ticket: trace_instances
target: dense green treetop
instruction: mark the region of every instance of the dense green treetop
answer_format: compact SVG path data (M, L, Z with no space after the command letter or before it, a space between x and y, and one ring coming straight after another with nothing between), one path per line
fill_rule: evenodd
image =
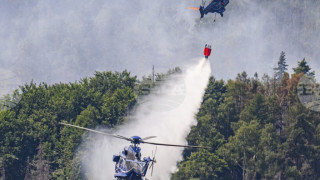
M298 67L294 68L293 69L295 74L300 74L300 73L310 76L314 76L315 74L315 72L314 71L310 72L311 69L307 63L304 57L303 60L298 62Z

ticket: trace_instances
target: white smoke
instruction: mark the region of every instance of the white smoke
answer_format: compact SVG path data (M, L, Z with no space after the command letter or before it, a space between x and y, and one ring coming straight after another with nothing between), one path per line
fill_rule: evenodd
M140 76L150 73L153 64L158 72L162 72L170 68L183 64L187 58L200 56L205 43L212 45L215 66L211 67L217 79L225 79L234 78L236 74L245 70L251 76L257 71L260 76L264 73L272 74L272 69L279 57L281 51L286 51L289 73L296 66L298 61L305 57L313 70L319 71L320 45L320 38L319 34L320 22L319 0L290 1L264 0L230 0L222 19L218 14L215 23L213 23L214 15L209 13L202 21L210 23L198 23L200 15L199 11L189 10L190 6L198 7L202 1L198 0L103 0L35 0L30 1L12 0L0 0L0 87L8 86L16 88L20 85L31 81L53 83L60 82L71 82L87 76L91 76L95 70L102 71L121 71L126 69L133 74ZM8 69L18 80L13 81L2 75ZM6 94L1 88L0 95ZM287 5L295 3L296 7ZM303 10L299 7L308 7Z
M141 137L154 136L158 137L147 141L154 142L186 145L186 137L190 131L190 127L196 123L195 116L200 106L205 89L208 83L211 70L209 62L204 59L198 63L188 68L186 72L179 76L173 78L161 86L159 91L153 93L147 97L143 103L139 105L133 119L118 129L115 133L121 135L128 137L136 135ZM112 155L120 153L129 142L117 139L112 139L92 134L90 138L84 142L88 150L83 157L83 162L88 178L99 180L112 179L114 174L114 167L115 163L112 162ZM157 163L155 164L152 178L150 176L150 169L147 176L152 179L161 180L165 180L170 179L171 173L175 171L177 162L182 159L182 154L183 148L158 146L156 155ZM155 149L154 145L141 145L143 157L151 156Z

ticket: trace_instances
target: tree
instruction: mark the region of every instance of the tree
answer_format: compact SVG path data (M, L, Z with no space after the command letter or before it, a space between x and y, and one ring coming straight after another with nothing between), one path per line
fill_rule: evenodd
M231 80L228 81L226 85L227 87L226 97L232 97L234 100L236 104L236 107L237 113L240 113L243 109L248 100L250 95L251 95L248 91L248 86L247 86L249 82L246 82L250 80L248 80L242 79L241 81L239 80L235 81Z
M268 112L268 107L264 98L261 94L257 94L247 105L241 113L240 115L240 119L246 122L250 122L252 120L259 120L260 125L261 124L264 124L269 123Z
M203 149L197 152L192 153L190 157L188 157L188 161L182 162L179 166L179 171L175 174L174 175L172 179L175 180L179 180L183 179L188 180L192 178L198 178L201 180L221 179L225 179L223 177L225 173L228 169L227 163L222 159L221 159L215 154L211 153L208 151Z
M274 73L275 79L279 82L281 81L283 76L287 69L287 65L288 66L286 63L285 52L282 51L279 58L278 65L278 66L274 68Z
M118 89L110 96L103 96L103 105L101 106L101 110L103 117L101 124L106 125L110 127L114 127L116 125L122 124L124 121L124 117L123 117L130 108L135 104L136 100L136 98L132 89L128 87L124 87L126 88Z
M298 104L292 107L291 107L289 112L287 121L288 127L285 132L287 139L285 143L283 143L283 151L285 158L286 156L285 163L285 175L284 173L285 178L295 177L299 174L303 176L308 176L308 173L302 173L303 169L310 167L309 161L309 157L312 157L312 152L313 146L311 146L313 139L316 129L312 122L314 118L312 114L308 113L308 111L302 104Z
M274 79L269 76L270 75L264 74L261 79L263 80L261 81L262 87L262 91L263 95L267 97L272 96L276 93L275 92L274 84L275 86Z
M38 152L36 156L36 160L32 163L33 167L33 168L31 171L31 179L36 180L50 179L51 175L50 174L50 162L44 158L43 146L41 142L38 148Z
M306 75L309 76L313 77L315 74L314 70L313 72L310 72L311 69L307 63L304 57L303 60L299 62L298 60L298 67L294 68L293 69L295 74L299 74L301 73Z
M227 143L225 144L217 151L219 155L223 157L223 159L227 161L229 165L230 171L229 173L233 173L235 177L239 177L239 173L238 168L240 168L242 175L242 179L256 179L253 177L257 177L258 168L256 165L256 158L259 151L259 141L261 132L260 127L259 121L253 120L248 123L243 121L239 121L236 126L238 126L235 131L235 135L229 138ZM241 178L236 178L239 179Z
M261 129L261 134L258 147L259 147L259 150L257 154L257 160L256 165L258 170L257 170L261 175L263 179L279 179L280 174L283 162L282 160L283 158L279 150L280 150L281 141L279 136L275 133L275 129L273 124L266 124L262 130Z
M212 147L212 150L216 150L217 149L224 143L224 139L223 135L220 134L215 127L210 121L210 116L206 115L207 116L203 116L198 119L198 124L200 125L192 127L191 131L187 138L189 144L199 145L201 144L205 144L205 146Z
M237 122L239 119L239 115L237 112L236 107L236 103L233 97L225 97L224 100L224 102L218 106L218 111L217 122L218 122L216 126L220 133L225 136L225 139L228 139L231 135L235 135L234 134L231 128L231 123L233 122Z
M24 127L24 123L23 125L21 121L15 121L15 118L16 114L11 110L9 111L1 111L0 114L0 179L20 179L24 177L19 173L23 170L19 169L22 167L17 164L17 162L19 158L18 154L22 151L22 147L21 146L22 140L19 136L23 133ZM14 170L16 171L11 171Z
M261 88L261 82L260 84L258 74L259 73L255 72L254 76L255 77L250 79L249 91L253 94L257 94L261 89L260 86Z
M84 127L94 127L97 123L101 117L100 116L99 112L96 108L91 105L89 105L86 109L81 112L80 115L78 115L76 119L75 124Z

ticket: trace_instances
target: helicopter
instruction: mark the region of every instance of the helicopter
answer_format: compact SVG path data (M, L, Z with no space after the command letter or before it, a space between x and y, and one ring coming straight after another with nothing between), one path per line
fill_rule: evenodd
M165 146L179 147L188 148L201 148L210 149L210 147L184 145L182 145L159 143L145 141L157 137L155 136L150 136L143 138L137 136L133 136L129 138L124 136L111 134L103 132L66 123L60 122L59 124L76 128L104 135L111 137L120 139L125 140L131 142L131 145L124 147L123 151L118 155L113 155L112 159L115 163L115 172L114 177L118 180L149 180L145 178L147 173L148 169L151 169L151 177L153 172L154 163L156 163L155 155L157 150L156 148L154 155L152 151L152 158L148 157L141 158L141 148L137 145L142 144L147 144Z
M223 13L226 9L224 8L229 4L229 0L212 0L205 8L206 0L202 0L202 6L201 4L199 8L191 7L189 7L189 9L198 10L200 11L200 19L204 17L207 13L217 13L221 15L221 17L223 17Z

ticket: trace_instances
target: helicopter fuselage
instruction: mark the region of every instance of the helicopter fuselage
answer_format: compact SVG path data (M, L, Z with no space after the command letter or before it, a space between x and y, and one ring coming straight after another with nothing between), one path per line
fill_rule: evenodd
M124 148L124 149L120 155L114 155L113 157L113 161L116 162L115 167L115 172L114 177L118 179L141 180L147 180L144 178L147 172L149 165L150 162L152 161L150 157L146 157L141 160L141 148L139 147L135 144Z

